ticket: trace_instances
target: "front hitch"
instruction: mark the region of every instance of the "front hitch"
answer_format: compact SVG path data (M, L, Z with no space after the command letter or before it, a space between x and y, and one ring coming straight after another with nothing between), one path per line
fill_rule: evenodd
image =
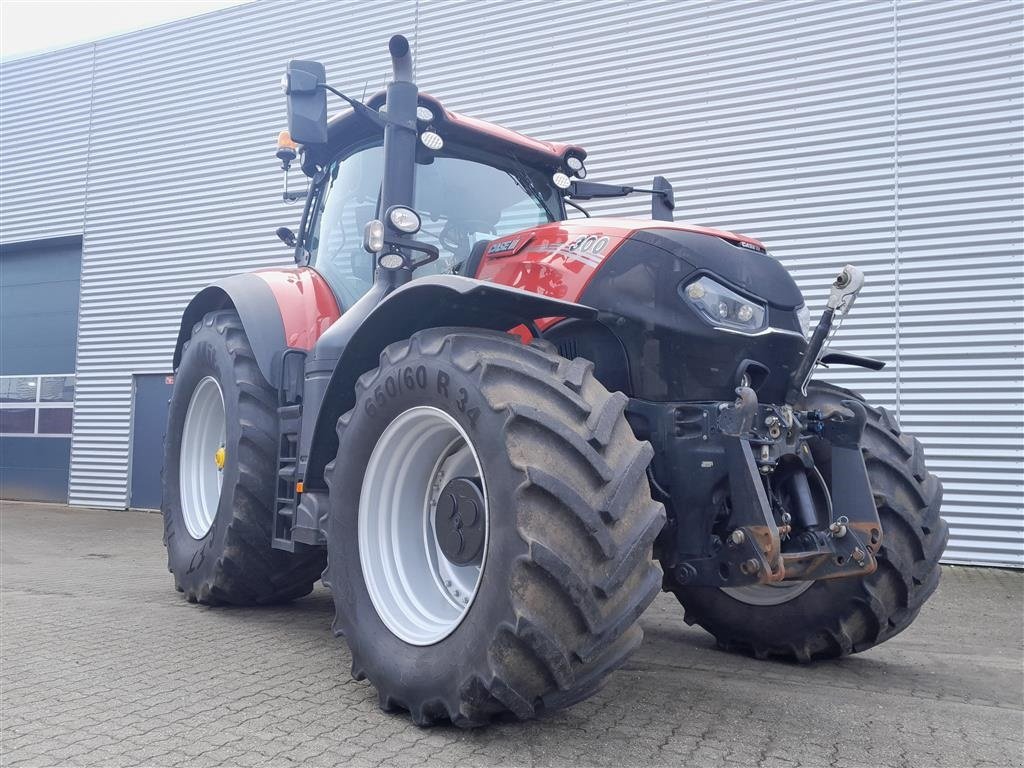
M867 418L863 404L853 400L843 401L843 408L824 413L819 411L794 412L789 406L760 405L753 390L739 387L735 403L700 403L705 427L702 442L719 442L727 465L729 498L726 531L713 551L699 555L682 556L670 573L677 582L689 585L728 587L773 583L785 580L825 579L867 575L877 568L875 556L881 542L881 528L860 446ZM800 464L800 473L815 466L808 443L810 437L826 441L831 452L831 517L821 525L808 526L795 537L791 537L793 518L786 512L777 520L764 480L774 472L782 460Z
M829 442L831 449L831 478L832 518L828 530L828 540L821 543L815 535L807 541L814 548L806 553L793 554L786 562L786 579L808 578L821 579L851 575L851 571L865 574L873 572L877 566L875 556L881 544L881 527L860 445L867 418L865 406L856 400L843 400L842 405L847 412L835 410L827 414L817 411L807 412L808 429Z

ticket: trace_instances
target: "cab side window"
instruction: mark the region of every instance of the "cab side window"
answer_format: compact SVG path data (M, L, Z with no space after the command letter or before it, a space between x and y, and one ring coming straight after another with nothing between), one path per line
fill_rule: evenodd
M379 146L367 148L333 164L320 197L319 208L307 245L312 257L311 263L325 278L337 294L344 307L352 306L370 287L373 279L373 259L363 248L363 233L366 223L375 216L383 168L383 149Z

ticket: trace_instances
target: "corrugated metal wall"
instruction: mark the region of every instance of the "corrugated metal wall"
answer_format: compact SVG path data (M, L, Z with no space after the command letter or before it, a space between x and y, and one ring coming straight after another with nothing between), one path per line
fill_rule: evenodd
M677 185L678 217L761 236L792 269L815 307L838 267L849 260L865 268L870 283L842 332L843 347L884 358L890 364L882 374L836 371L828 376L898 411L903 423L927 442L932 466L945 480L951 560L1024 565L1024 259L1021 242L1023 6L1015 0L961 3L927 2L551 2L468 3L410 0L383 4L262 2L3 67L5 97L29 109L8 87L8 69L34 81L30 99L46 66L88 80L88 56L96 61L79 354L79 393L71 484L73 503L124 506L131 373L167 369L176 319L187 297L215 276L288 260L272 231L299 214L280 208L272 138L284 120L283 101L274 85L288 57L324 59L332 82L355 93L377 90L387 73L385 41L396 30L415 38L420 84L454 108L545 138L572 139L590 149L592 177L633 184L661 172ZM39 211L30 205L17 215L4 211L4 231L35 238L30 223ZM610 212L645 214L646 200L602 206Z
M0 65L0 244L80 235L83 231L94 51L92 45L75 48Z
M380 83L386 70L381 44L393 30L411 27L416 14L412 3L389 3L381 7L351 2L331 4L258 3L97 43L87 219L85 232L76 406L70 487L71 504L113 507L126 506L132 374L168 372L178 322L186 302L206 284L220 276L290 261L290 254L273 233L277 225L294 223L300 210L283 208L275 157L277 131L284 127L283 99L278 83L287 59L297 56L324 60L339 86L360 93L365 82ZM315 31L304 44L282 29Z

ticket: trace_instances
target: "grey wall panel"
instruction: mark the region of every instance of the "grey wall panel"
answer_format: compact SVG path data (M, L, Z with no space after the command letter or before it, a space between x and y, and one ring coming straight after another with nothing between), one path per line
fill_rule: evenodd
M661 173L677 185L678 218L758 235L792 269L816 312L837 269L849 261L864 267L869 284L840 335L840 346L883 358L890 365L880 374L834 369L824 375L894 410L923 440L947 488L946 511L952 526L951 560L1024 565L1024 495L1021 223L1022 5L1015 0L980 2L743 1L454 3L434 0L380 3L259 2L97 43L87 51L95 58L94 78L79 48L24 63L19 78L51 67L69 77L95 79L83 274L78 391L71 498L79 503L124 506L132 374L166 371L180 309L195 291L219 275L288 261L272 233L276 225L295 225L299 210L280 206L272 140L285 119L276 81L290 56L323 59L333 83L357 94L382 86L388 67L383 44L393 31L414 35L420 84L451 107L537 136L575 141L589 148L592 178L640 184ZM647 216L647 199L595 203L594 211ZM12 107L30 115L40 90ZM7 165L23 179L32 179L30 165ZM71 144L66 168L82 159ZM280 34L282 17L296 34Z
M1024 284L1022 172L1024 149L1021 115L1024 104L1022 37L1024 6L1020 2L942 3L900 4L897 21L898 149L897 187L899 291L900 415L905 428L921 436L928 449L931 464L945 482L944 514L952 527L947 558L955 561L1024 564Z
M94 46L87 45L2 64L0 72L0 244L81 234L86 194L87 162L93 54Z
M358 94L383 84L387 38L392 31L413 31L415 12L413 3L266 3L244 6L100 42L96 48L88 213L84 250L78 385L71 478L72 503L125 507L132 374L169 370L178 320L188 299L215 278L259 267L290 264L291 254L273 234L276 226L296 223L298 208L280 203L280 179L275 156L277 132L284 127L286 113L278 82L288 59L296 56L324 60L335 86ZM302 35L282 33L282 19Z

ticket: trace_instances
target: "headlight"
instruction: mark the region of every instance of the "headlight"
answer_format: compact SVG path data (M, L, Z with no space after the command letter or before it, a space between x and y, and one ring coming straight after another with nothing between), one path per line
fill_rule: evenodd
M804 337L808 337L810 333L810 311L808 306L804 304L797 309L797 312L799 327Z
M747 332L754 332L764 328L766 320L766 309L764 305L742 296L708 277L704 276L679 288L683 298L711 325L736 329Z

